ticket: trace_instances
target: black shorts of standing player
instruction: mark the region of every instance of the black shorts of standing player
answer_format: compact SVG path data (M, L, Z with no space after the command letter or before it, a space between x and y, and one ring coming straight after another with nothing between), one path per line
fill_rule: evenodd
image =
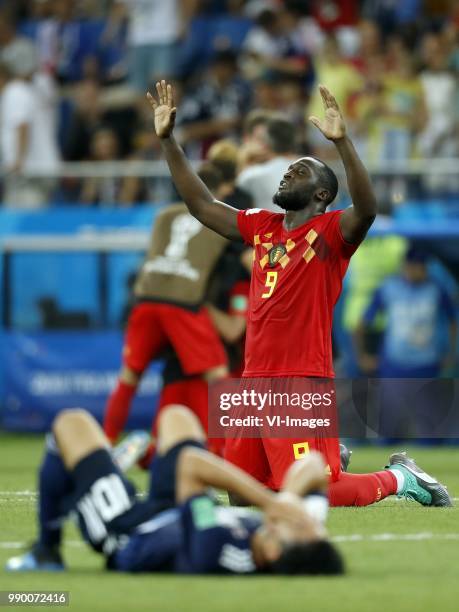
M78 515L82 536L97 550L105 554L109 568L120 571L172 571L182 573L230 573L249 574L259 572L325 574L342 573L343 565L340 555L327 539L323 524L327 501L324 495L327 482L323 460L316 452L295 463L287 474L280 493L274 493L234 466L198 447L204 441L204 433L196 417L186 407L174 405L164 410L158 425L158 455L169 461L175 473L175 507L158 513L154 501L139 502L134 495L134 490L115 466L107 449L107 441L97 422L83 410L65 411L56 419L53 430L62 459L74 482L75 488L71 503ZM225 489L239 495L261 510L254 515L238 509L219 506L208 494L209 487ZM16 558L15 569L21 569L20 559Z

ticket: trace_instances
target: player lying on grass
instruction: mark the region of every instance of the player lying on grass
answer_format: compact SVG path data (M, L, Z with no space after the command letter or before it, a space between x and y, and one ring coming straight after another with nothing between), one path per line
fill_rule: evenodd
M312 453L304 460L296 462L287 473L280 494L270 491L244 472L204 450L204 433L195 415L183 406L173 405L162 412L158 426L158 451L154 461L157 475L155 493L150 501L137 501L133 486L123 476L110 454L108 441L100 427L90 414L83 410L67 410L60 413L52 424L56 448L49 447L40 474L40 540L31 551L8 561L7 569L12 571L65 569L59 551L62 516L72 512L76 515L82 536L95 550L105 555L108 569L133 572L224 573L247 574L262 572L285 574L337 574L343 572L343 564L339 553L329 541L323 525L327 509L325 464L319 453ZM261 510L256 512L220 506L209 491L209 486L233 492Z

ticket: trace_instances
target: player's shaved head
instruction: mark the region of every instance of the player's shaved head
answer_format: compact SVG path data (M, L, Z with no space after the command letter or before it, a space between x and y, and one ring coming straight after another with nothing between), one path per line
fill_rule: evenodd
M327 206L334 200L337 194L338 190L338 181L336 175L332 169L326 164L322 161L314 157L310 158L317 162L316 171L318 179L318 184L323 187L329 192L329 196L326 202Z
M285 210L302 210L311 205L324 210L336 197L338 190L338 180L332 169L322 161L314 157L303 157L292 163L287 170L277 192L273 198L273 202Z

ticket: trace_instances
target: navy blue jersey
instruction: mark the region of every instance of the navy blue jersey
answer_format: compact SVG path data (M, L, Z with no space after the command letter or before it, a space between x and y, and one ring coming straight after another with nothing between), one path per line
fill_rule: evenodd
M76 515L82 536L95 551L104 553L108 557L118 548L120 537L131 534L137 526L143 523L162 509L155 500L140 502L136 499L135 487L123 475L113 461L112 457L106 449L101 449L92 453L79 462L71 474L74 485L74 489L72 493L64 498L61 503L63 515L73 511Z
M67 509L76 511L82 536L95 550L104 554L109 568L123 571L142 572L172 571L182 573L251 573L256 571L251 549L251 536L261 522L259 514L242 509L223 507L208 495L200 495L192 498L180 506L165 510L162 497L144 502L137 501L134 487L120 472L107 450L101 448L84 459L73 469L74 492L63 501ZM177 451L169 456L171 465L176 462Z
M111 558L111 567L121 571L144 572L174 571L179 573L218 574L230 573L241 574L249 574L257 571L253 558L251 547L251 537L261 523L260 514L251 511L219 506L209 495L201 495L192 498L181 506L161 513L136 528L125 544Z

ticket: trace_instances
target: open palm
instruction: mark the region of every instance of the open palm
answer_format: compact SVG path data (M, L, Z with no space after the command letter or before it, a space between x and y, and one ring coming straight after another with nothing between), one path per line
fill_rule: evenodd
M337 102L335 98L326 87L320 85L319 89L324 107L325 115L322 120L314 116L309 117L309 119L324 135L328 139L334 141L338 140L344 137L346 132L346 127Z
M147 97L154 111L154 122L156 134L160 138L168 138L172 132L175 124L176 112L176 108L174 105L172 87L163 80L156 83L156 88L158 99L157 101L150 92L147 93Z

